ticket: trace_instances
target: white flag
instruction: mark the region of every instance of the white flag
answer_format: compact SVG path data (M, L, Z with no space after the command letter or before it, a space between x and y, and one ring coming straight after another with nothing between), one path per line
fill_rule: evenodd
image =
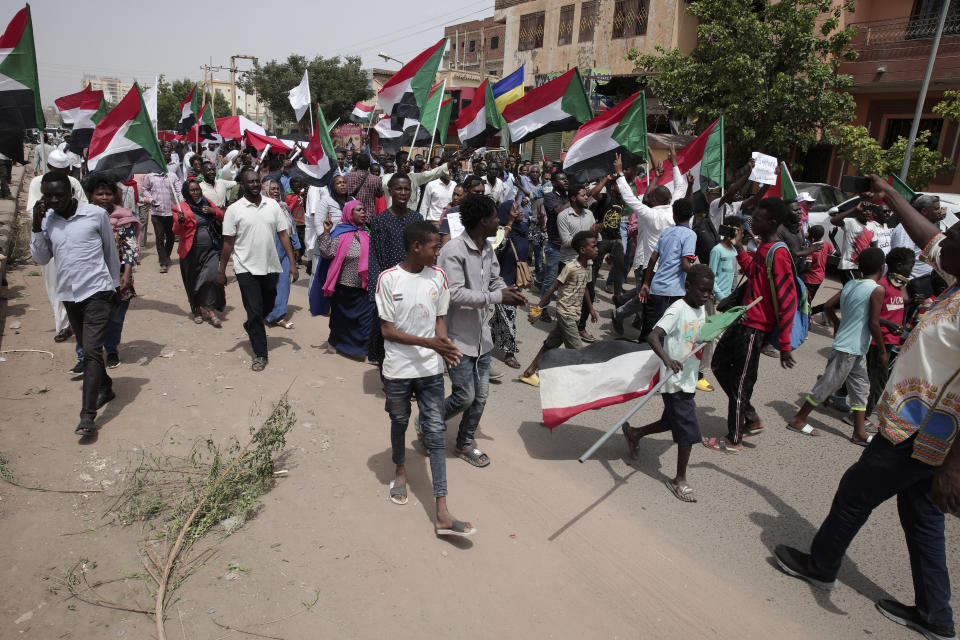
M142 95L147 112L155 131L157 127L157 113L158 83L155 79L154 85L148 89L144 90Z
M299 121L310 106L311 102L310 92L308 80L308 73L306 69L303 78L300 84L289 91L288 96L291 105L295 112L296 118Z

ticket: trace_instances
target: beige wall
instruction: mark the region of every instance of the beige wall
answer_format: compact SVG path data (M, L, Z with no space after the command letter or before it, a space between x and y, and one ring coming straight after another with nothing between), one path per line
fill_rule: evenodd
M614 75L634 73L634 64L625 58L632 47L645 53L654 53L655 45L678 46L685 52L689 52L696 43L696 20L685 13L686 0L650 0L646 35L632 38L612 39L615 0L600 0L593 42L578 43L582 0L574 0L575 7L572 44L557 46L560 7L571 3L571 0L533 0L495 11L495 18L506 21L504 69L512 69L522 64L526 65L526 83L531 84L536 73L564 72L574 66L585 68L609 70ZM543 48L525 51L517 51L521 16L539 11L545 11Z

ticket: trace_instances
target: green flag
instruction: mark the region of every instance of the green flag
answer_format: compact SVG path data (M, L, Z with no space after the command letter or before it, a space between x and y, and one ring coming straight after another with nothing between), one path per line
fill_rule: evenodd
M421 132L426 134L426 141L429 142L435 131L444 94L442 88L443 82L434 86L429 97L421 111L420 121L421 125Z
M442 146L446 144L452 110L453 104L453 98L448 98L441 103L439 115L437 123L437 137L438 143Z
M707 317L700 331L700 341L707 342L715 340L730 326L735 323L746 310L747 306L736 306L722 313L718 313Z
M701 163L700 173L701 179L707 178L712 186L717 185L724 188L724 165L725 161L724 140L724 117L720 116L717 123L713 127L705 145Z
M916 196L916 192L912 189L896 175L892 175L888 181L901 196L909 202Z
M612 133L611 138L631 153L644 161L648 161L647 120L645 106L645 95L642 91L637 93L635 98L624 114Z

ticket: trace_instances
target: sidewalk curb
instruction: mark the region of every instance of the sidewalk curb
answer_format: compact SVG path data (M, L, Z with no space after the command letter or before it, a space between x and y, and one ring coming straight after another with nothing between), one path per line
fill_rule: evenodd
M0 283L5 283L6 270L12 243L16 235L15 233L19 203L18 198L23 187L23 183L26 172L26 165L13 167L10 187L12 198L0 200ZM27 154L32 158L32 147Z

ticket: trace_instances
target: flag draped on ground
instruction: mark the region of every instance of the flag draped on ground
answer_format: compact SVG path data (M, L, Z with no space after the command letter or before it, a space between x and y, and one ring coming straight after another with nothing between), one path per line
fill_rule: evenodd
M793 180L785 161L781 161L780 164L776 182L766 193L766 197L778 197L788 201L797 199L798 195L798 191Z
M199 98L197 95L197 85L195 84L188 95L180 106L180 117L177 131L181 134L186 134L197 121L197 116L199 109Z
M724 120L722 116L715 121L694 140L677 152L677 159L678 167L683 174L690 173L694 176L694 191L700 190L702 184L708 187L724 187ZM665 185L672 183L672 163L667 159L663 166L664 172L658 183Z
M375 109L375 105L366 105L361 102L357 102L350 116L350 121L355 123L364 124L369 124L372 118Z
M318 106L317 113L317 128L311 136L309 143L303 152L302 156L291 170L291 178L298 178L311 186L326 186L330 181L337 166L335 149L330 136L328 127L322 112Z
M16 13L0 38L0 152L17 162L24 163L23 144L23 130L30 128L43 128L45 124L40 98L39 85L30 7L28 5Z
M489 80L485 79L477 89L472 102L462 110L456 122L456 126L461 143L469 147L476 148L486 145L488 139L499 131L503 125L503 121L496 107Z
M637 92L605 113L595 117L579 127L564 160L563 168L572 184L585 184L609 174L616 154L621 154L625 164L643 162L648 155L645 98L643 92Z
M555 349L545 352L539 363L540 392L543 423L551 429L584 411L626 402L650 393L669 373L649 345L622 340L597 342L580 349ZM747 307L739 306L720 314L710 315L700 330L699 341L712 341L739 318Z
M518 100L524 96L524 67L522 64L516 71L501 79L492 86L492 92L498 111L502 113L508 105Z
M198 118L198 135L205 138L210 137L217 132L217 126L212 111L212 106L209 102L204 104L200 111Z
M166 165L161 148L151 122L138 85L134 85L116 107L105 115L97 124L90 141L87 165L91 171L113 171L127 179L135 173L166 172Z
M548 133L574 130L594 117L578 70L576 67L551 81L533 90L503 109L503 117L508 127L512 142L520 143Z
M63 124L72 128L69 147L70 151L81 156L84 148L88 147L97 122L106 114L107 110L102 91L98 90L91 90L89 85L80 92L57 98L55 103L60 113Z

